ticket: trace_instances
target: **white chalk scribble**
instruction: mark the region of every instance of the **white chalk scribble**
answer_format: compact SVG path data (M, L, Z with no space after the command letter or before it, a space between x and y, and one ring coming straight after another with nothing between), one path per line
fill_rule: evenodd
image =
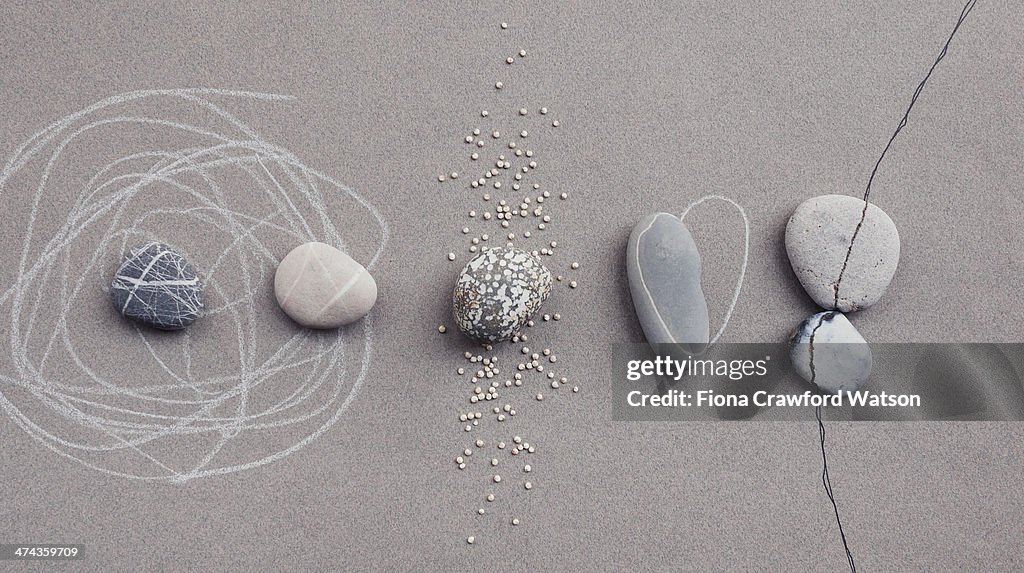
M358 253L371 271L388 243L389 227L375 207L351 189L300 161L292 152L268 142L224 106L254 108L291 100L291 96L211 89L141 90L112 96L54 122L19 147L0 172L0 203L29 210L16 232L25 236L20 251L0 254L13 282L0 288L0 333L0 371L0 406L20 428L54 452L102 472L134 479L180 482L254 468L284 458L320 437L343 416L365 382L373 344L373 313L355 325L331 332L312 331L292 326L273 303L269 287L278 259L297 243L318 240ZM169 334L120 321L105 291L122 255L137 244L164 239L164 230L176 236L200 272L208 293L202 320L185 331Z

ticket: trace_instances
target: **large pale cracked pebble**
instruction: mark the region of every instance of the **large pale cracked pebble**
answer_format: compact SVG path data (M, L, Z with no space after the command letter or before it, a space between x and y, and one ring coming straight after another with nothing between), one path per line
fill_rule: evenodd
M867 382L872 368L872 356L869 345L844 314L834 311L827 311L813 315L802 322L791 338L790 357L794 368L801 377L815 385L824 392L835 394L841 392L858 390Z
M627 243L626 264L628 280L635 310L648 342L652 344L680 344L693 351L701 351L709 341L709 322L708 309L701 285L701 259L691 235L684 223L679 218L667 213L657 213L645 217L634 228Z
M790 262L799 281L814 301L824 308L850 312L866 308L876 303L884 293L896 270L900 253L900 239L895 224L885 212L875 205L854 197L842 195L824 195L809 199L797 207L786 226L785 243ZM853 241L854 234L863 216L863 222Z
M203 286L194 268L181 253L162 243L150 242L131 250L116 272L111 285L111 300L116 309L124 316L152 327L164 330L177 330L185 328L197 319L203 307Z
M332 246L318 242L309 242L295 248L282 259L275 274L274 290L278 303L287 315L301 325L312 328L324 329L335 328L357 321L368 313L376 302L377 288L375 280L365 268L346 254Z
M536 257L525 251L509 248L491 248L473 258L460 273L453 291L453 316L461 331L471 338L484 342L496 342L510 339L522 329L530 318L537 312L550 293L552 278L550 273Z

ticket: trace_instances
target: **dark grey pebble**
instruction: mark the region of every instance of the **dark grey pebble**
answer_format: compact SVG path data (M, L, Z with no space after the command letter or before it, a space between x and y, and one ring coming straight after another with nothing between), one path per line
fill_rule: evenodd
M176 330L185 328L197 319L203 307L203 286L194 268L183 255L162 243L151 242L131 250L116 272L111 287L111 300L118 312L127 318L135 320L157 329Z

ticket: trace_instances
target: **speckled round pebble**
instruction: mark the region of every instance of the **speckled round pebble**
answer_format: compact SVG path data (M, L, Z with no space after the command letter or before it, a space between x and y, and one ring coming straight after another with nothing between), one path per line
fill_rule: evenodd
M493 248L482 253L469 262L458 278L453 294L453 315L460 329L473 339L494 342L508 340L522 329L527 321L537 312L549 294L552 281L550 273L537 258L524 251L516 249Z

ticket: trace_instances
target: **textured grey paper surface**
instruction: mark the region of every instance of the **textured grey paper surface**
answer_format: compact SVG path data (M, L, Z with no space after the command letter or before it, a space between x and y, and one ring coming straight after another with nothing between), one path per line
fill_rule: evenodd
M152 88L213 87L293 94L295 102L244 105L234 110L261 134L369 198L390 224L391 239L375 270L381 294L372 319L379 340L364 388L340 422L310 445L283 460L248 471L175 485L110 477L53 454L6 418L0 419L0 520L3 540L86 543L88 558L65 566L73 570L491 569L836 570L845 566L831 507L821 488L817 429L812 422L769 424L611 423L606 375L610 343L642 340L629 301L622 256L632 223L651 211L676 211L707 192L723 193L745 205L751 219L751 264L726 340L778 340L815 309L790 272L781 240L786 219L798 202L817 193L861 193L872 165L961 10L959 2L773 3L760 1L653 5L640 3L349 5L320 6L254 3L75 6L9 2L0 7L0 127L4 157L47 123L115 93ZM1024 112L1020 96L1024 20L1015 2L980 2L930 82L875 181L871 198L895 220L904 242L900 268L882 303L856 316L855 324L868 341L1020 341L1024 338L1024 308L1019 302L1024 236L1020 228ZM448 286L460 266L444 259L448 251L467 252L462 228L473 194L437 184L436 174L467 164L463 134L480 124L478 109L522 106L555 109L563 128L540 135L545 186L573 194L549 232L562 251L552 265L581 261L578 290L559 289L547 306L567 317L543 335L583 391L526 409L509 431L535 437L540 449L531 492L509 488L488 520L474 514L487 487L483 472L457 472L451 460L467 441L456 422L467 387L452 374L469 344L435 328L448 320ZM993 423L835 424L828 426L833 482L855 557L864 570L1019 570L1022 566L1022 426ZM714 328L728 304L743 244L739 217L721 205L708 204L687 218L702 253ZM32 193L2 196L3 286L15 276ZM99 301L72 326L82 345L121 327ZM521 46L531 54L512 75L502 60ZM294 326L267 319L267 340L288 336ZM184 236L196 251L216 250L215 238ZM376 236L351 245L358 259L371 257ZM194 352L212 361L225 349L212 342ZM97 359L117 370L120 357L111 350ZM134 372L138 378L161 375L151 363ZM281 257L292 245L282 238L272 245ZM513 530L502 517L514 513L524 522ZM503 76L507 87L496 96L492 84Z

